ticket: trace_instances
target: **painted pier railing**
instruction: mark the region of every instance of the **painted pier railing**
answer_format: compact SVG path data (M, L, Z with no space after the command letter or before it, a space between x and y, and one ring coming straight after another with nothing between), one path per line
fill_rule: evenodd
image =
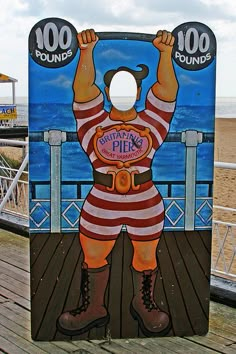
M50 145L50 169L51 181L32 181L30 188L31 197L30 216L31 230L34 232L71 232L78 230L78 221L83 201L92 185L92 180L80 181L63 181L61 176L62 174L62 145L77 142L77 134L72 132L65 132L58 130L51 130L46 132L37 132L31 133L30 140L32 143L43 142ZM197 147L199 143L213 143L214 136L210 133L203 133L190 130L178 133L169 133L165 143L177 142L185 144L186 150L186 154L185 159L186 181L181 180L165 181L154 180L154 182L160 190L164 200L166 213L165 230L171 230L175 229L183 230L206 229L211 228L212 218L212 180L208 181L196 181ZM75 193L71 199L63 198L63 186L70 185L74 186ZM172 192L174 186L183 186L183 196L174 196ZM197 195L196 190L196 186L206 186L204 195ZM42 199L42 185L47 192Z
M18 140L11 140L13 132L3 135L8 138L0 139L0 146L14 146L22 149L22 163L19 169L13 169L1 159L0 164L0 223L7 222L13 223L18 229L21 225L27 231L30 218L32 232L73 231L78 230L78 220L81 207L86 196L92 185L92 180L76 181L65 181L61 180L60 162L61 158L61 144L54 146L52 138L55 133L46 134L42 132L33 133L30 139L35 142L51 143L50 148L52 156L51 163L52 172L57 175L57 186L49 181L32 181L30 188L31 197L30 214L28 212L28 173L26 168L28 161L27 142ZM236 224L230 221L230 212L235 212L236 210L217 205L212 206L212 181L196 181L196 145L199 139L204 143L213 143L213 134L187 133L187 142L190 136L194 137L194 142L189 147L189 142L186 143L186 132L182 133L169 134L166 143L176 142L186 144L186 170L187 175L190 180L187 184L185 181L153 181L162 191L166 209L166 215L165 226L167 230L172 229L182 230L193 227L201 229L211 228L213 220L213 244L212 273L221 277L236 279ZM212 219L212 208L229 211L229 222ZM56 133L57 138L62 139L66 144L78 141L75 133L68 132L64 133ZM53 189L52 200L38 198L38 189L42 186L49 190ZM63 188L69 185L74 187L75 193L74 197L70 199L63 198ZM236 169L236 164L219 162L214 162L215 168ZM176 185L181 187L184 192L180 197L173 196ZM199 186L204 186L205 192L204 196L196 196L196 190ZM25 137L26 131L16 135L21 138ZM191 163L187 163L190 159L189 154L192 155ZM185 208L190 208L187 214ZM187 188L192 189L188 193ZM54 216L50 217L51 212Z

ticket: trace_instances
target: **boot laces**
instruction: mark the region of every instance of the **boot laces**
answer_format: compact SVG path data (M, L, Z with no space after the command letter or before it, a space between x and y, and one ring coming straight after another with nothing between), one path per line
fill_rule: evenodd
M87 271L86 270L82 270L81 287L82 303L79 307L75 309L70 311L70 314L74 316L86 311L90 303L89 288L89 275Z
M144 304L146 308L149 312L153 310L157 310L158 308L156 304L153 299L152 288L152 281L151 274L143 274L142 289L142 295L143 293L142 299Z

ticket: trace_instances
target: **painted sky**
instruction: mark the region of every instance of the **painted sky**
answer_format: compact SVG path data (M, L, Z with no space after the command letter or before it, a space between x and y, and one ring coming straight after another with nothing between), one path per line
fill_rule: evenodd
M171 0L167 1L151 0L142 1L138 0L100 0L94 1L78 0L13 0L9 1L0 0L1 18L1 28L0 45L1 49L0 60L0 72L7 74L18 79L17 90L17 96L28 96L28 36L32 27L41 19L49 17L61 17L72 23L78 31L93 27L97 31L121 31L130 32L153 33L160 29L166 29L171 31L181 23L192 21L202 22L209 26L216 35L218 45L217 58L217 73L216 96L236 96L236 90L235 86L236 76L235 64L236 60L236 47L234 41L234 34L236 34L236 8L234 0L207 0L177 1ZM58 75L57 84L61 81L65 86L70 83L62 76ZM10 95L4 86L4 92L0 89L0 95ZM186 84L188 78L182 77ZM56 83L52 81L52 85Z

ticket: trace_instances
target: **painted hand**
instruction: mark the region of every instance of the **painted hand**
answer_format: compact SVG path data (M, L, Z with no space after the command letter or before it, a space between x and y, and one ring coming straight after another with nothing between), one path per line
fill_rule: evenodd
M156 37L153 41L153 45L161 52L166 52L171 54L173 47L175 39L171 32L167 32L166 30L159 30L156 35Z
M78 35L77 36L79 48L82 50L89 49L93 49L99 39L94 30L92 29L88 29L78 33Z

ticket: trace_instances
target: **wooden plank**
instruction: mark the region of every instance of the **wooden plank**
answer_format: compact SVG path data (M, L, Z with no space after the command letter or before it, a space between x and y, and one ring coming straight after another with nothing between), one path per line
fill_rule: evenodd
M77 346L70 341L54 341L56 342L51 342L54 344L55 348L55 353L57 353L57 348L63 349L64 350L70 353L75 352L78 348Z
M31 269L31 294L32 300L35 295L38 287L49 264L53 254L56 252L58 247L60 248L60 244L62 240L63 236L63 234L51 234L47 243L47 246L43 248L37 260L37 261ZM48 236L49 235L45 234L40 235L40 234L36 237L42 237L47 238ZM34 253L34 248L32 247L31 246L30 253Z
M50 340L54 339L57 330L56 327L56 321L59 315L62 313L67 294L64 290L69 288L72 278L75 265L78 259L77 248L78 250L78 240L77 236L68 234L64 238L64 242L69 242L69 247L65 258L64 263L62 268L57 275L57 279L56 284L51 294L50 299L47 305L47 309L37 336L38 340L43 339ZM47 271L44 278L45 283L47 280L47 275L52 276ZM47 289L45 287L45 292Z
M96 341L90 341L80 340L79 340L71 342L79 349L72 353L75 354L83 353L90 353L103 354L107 354L107 351L103 349L97 344L96 345Z
M4 297L0 295L0 304L4 303L10 301Z
M199 231L199 235L203 243L209 254L211 254L212 242L212 230L210 230L204 231L202 229L200 233Z
M121 294L123 286L122 266L123 262L123 253L124 237L122 232L118 238L114 247L111 257L112 257L111 262L110 272L109 291L109 300L108 309L110 316L110 322L108 326L112 338L120 338L121 334L121 323L122 317L120 304L121 304L122 295Z
M14 343L20 348L26 351L27 352L34 354L45 354L45 351L42 350L37 346L31 343L23 337L17 334L12 331L13 327L12 326L10 327L9 323L15 324L11 321L5 320L4 319L2 315L0 315L0 331L1 335L12 343ZM15 329L16 325L14 325Z
M173 342L169 340L169 337L165 337L161 338L150 338L142 339L141 343L142 347L149 350L153 353L157 352L160 353L186 353L186 352L190 353L194 353L196 354L196 351L189 348L186 350L187 348L182 344L184 343L176 343L178 342L173 343ZM137 341L136 339L135 339L130 339L131 343L135 341L136 343ZM138 340L138 342L139 343L140 340Z
M28 299L30 298L30 286L23 283L17 280L16 279L4 274L0 274L0 285L5 286L10 290L18 292L16 293Z
M10 320L11 320L15 323L25 328L29 331L30 331L31 327L30 320L28 320L25 318L24 318L8 308L2 305L0 305L0 313L4 316Z
M228 346L232 345L234 343L233 341L215 334L211 332L207 332L209 333L205 336L209 339L221 345Z
M28 238L24 237L3 229L0 229L1 246L2 244L3 248L5 245L9 245L9 244L13 246L15 245L18 246L26 251L29 249Z
M183 345L184 349L183 348L183 353L202 353L200 354L209 353L214 353L217 351L198 345L199 344L193 342L190 340L187 339L190 338L195 338L193 337L184 338L178 337L169 337L168 340L172 343L174 347L177 345Z
M194 287L193 286L191 278L192 274L191 273L199 269L191 269L187 268L184 259L185 255L181 254L177 243L176 238L182 237L182 234L178 234L174 236L169 234L166 235L165 239L173 264L174 270L183 298L183 300L188 316L190 322L195 334L202 333L206 333L208 326L208 319L205 314L201 306L201 303ZM189 257L193 257L194 255L190 253L191 249L187 250Z
M49 232L48 234L38 234L30 235L30 248L31 252L30 253L30 262L32 268L37 259L40 253L45 246L45 245L48 241L50 236Z
M9 309L18 315L22 317L22 318L28 320L29 322L31 318L30 311L10 301L6 301L8 302L5 302L1 305Z
M188 334L193 336L194 332L191 326L182 295L180 286L179 286L174 269L174 266L171 259L171 255L167 247L165 237L174 237L173 233L163 234L158 246L159 251L158 254L158 258L161 271L163 278L163 282L168 303L171 317L172 321L172 326L174 334L180 336Z
M143 353L153 353L152 350L148 349L145 344L146 344L146 340L144 343L142 338L138 338L134 340L130 339L116 339L112 341L111 347L112 349L112 344L114 343L118 345L122 348L121 351L122 354L124 350L129 352L142 354ZM105 344L107 345L102 345L103 348L106 348L109 352L109 345ZM157 345L158 353L162 353L159 350L159 348Z
M186 339L200 345L219 352L229 354L235 354L235 350L233 349L229 346L223 345L212 340L207 337L201 336L203 337L198 336L194 336L196 337L186 338Z
M73 241L73 237L68 237L64 235L62 239L60 234L56 237L51 237L53 238L56 249L51 255L47 268L38 287L37 291L35 295L32 299L32 337L35 339L45 340L49 340L48 336L44 338L38 335L38 331L40 333L42 323L44 319L44 316L47 310L49 301L53 292L55 287L59 281L59 276L64 264L65 259ZM50 323L50 326L54 326L56 323ZM39 268L36 262L35 265L38 270ZM35 272L35 266L33 271ZM60 294L57 295L60 297Z
M1 248L0 257L2 253L8 253L10 257L11 256L13 255L17 257L18 260L24 264L29 264L29 259L25 254L25 250L20 247L20 244L19 246L11 245L4 245L4 248Z
M0 294L4 297L10 299L21 306L29 310L30 310L30 301L27 299L18 295L18 294L8 290L9 289L3 288L5 287L0 286Z
M8 339L4 338L0 333L0 346L3 351L0 352L2 353L19 354L25 354L26 352L26 351L22 349L18 346L15 344L11 342Z
M209 311L210 289L210 285L208 280L204 272L199 263L198 259L195 254L191 250L187 238L188 238L187 233L183 232L175 233L176 241L181 254L185 264L191 275L191 280L195 289L196 293L197 294L203 310L207 318L209 315ZM205 333L208 331L206 327ZM201 250L198 251L201 252Z
M27 286L31 285L30 284L30 275L24 271L17 272L13 271L17 268L15 268L6 263L2 262L0 262L0 274L4 274L9 276L10 277L19 281ZM12 270L13 267L14 270Z
M20 348L24 349L28 352L34 354L32 353L38 354L47 352L51 353L55 353L66 354L66 351L58 348L56 352L55 346L48 342L36 342L32 341L31 336L30 330L28 330L22 326L15 323L15 322L0 314L0 332L3 337L7 338L11 342L17 344Z
M236 309L220 304L213 302L211 302L210 311L210 331L215 334L236 342Z
M21 280L27 284L29 284L30 280L30 275L29 271L27 271L20 269L9 263L10 262L10 258L7 263L0 260L0 268L2 273L10 274L8 275L14 274L20 278L22 278Z
M123 233L124 240L123 253L124 251L123 260L123 273L122 271L123 278L122 282L123 284L121 304L121 312L122 316L121 321L121 338L132 338L138 336L138 321L134 320L130 312L130 306L133 296L133 287L132 276L130 267L132 262L133 248L130 240L127 233ZM118 254L120 257L121 250Z
M9 254L3 254L3 251L0 256L0 260L12 265L16 267L25 271L29 272L29 267L28 263L26 264L21 262L17 260L17 257L15 257L15 253Z
M204 273L208 280L210 279L210 273L211 255L205 246L200 236L202 232L194 231L188 231L187 236L187 240L189 243ZM211 241L211 231L206 232L206 230L204 234L204 239L208 238L208 242Z
M100 347L106 350L107 350L107 352L115 354L126 354L135 353L129 349L123 347L116 342L112 340L110 343L108 341L104 341L104 343L99 345L101 346Z
M72 278L70 286L65 302L62 312L70 311L79 307L80 295L81 274L81 266L83 259L83 255L81 249L80 243L78 241L77 249L75 250L78 256L78 259L72 274ZM53 338L57 340L62 339L67 339L65 340L72 339L70 336L63 335L58 331L57 331L55 337ZM74 336L73 339L76 339Z

